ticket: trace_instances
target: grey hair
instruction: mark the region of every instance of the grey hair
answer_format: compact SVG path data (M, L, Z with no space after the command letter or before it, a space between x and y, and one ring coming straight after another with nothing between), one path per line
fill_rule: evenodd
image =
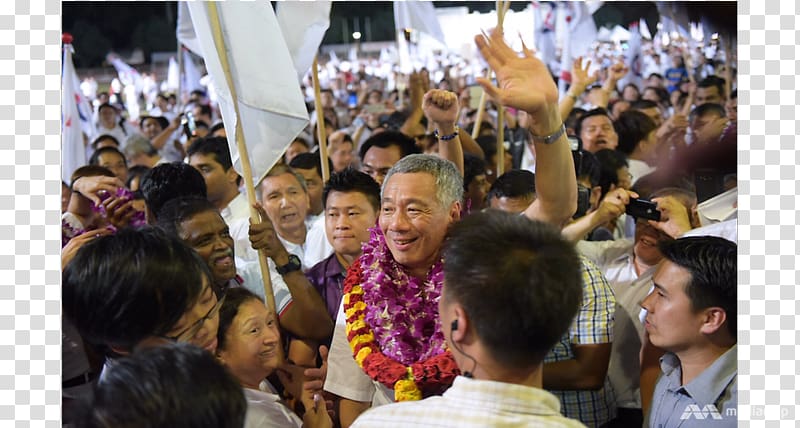
M381 191L381 196L383 197L386 185L392 175L396 174L415 173L427 173L434 177L436 189L436 199L444 209L449 209L454 202L461 203L463 198L463 178L454 163L450 161L436 156L423 154L412 154L404 157L397 162L388 172L384 179Z
M299 183L304 193L308 194L307 184L304 177L299 173L292 168L282 163L279 163L274 165L266 175L262 179L256 186L257 194L259 198L263 190L265 180L269 177L273 177L285 174L290 174L294 176Z
M150 155L151 156L157 154L157 150L152 145L149 139L139 134L134 134L127 138L123 151L126 157L128 158L142 154Z

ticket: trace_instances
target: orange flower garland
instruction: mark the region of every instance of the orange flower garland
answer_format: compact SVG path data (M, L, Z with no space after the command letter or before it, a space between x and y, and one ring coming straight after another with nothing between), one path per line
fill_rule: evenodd
M419 400L426 396L438 394L451 385L459 370L449 350L423 361L407 366L383 354L370 327L365 320L367 306L364 300L364 291L361 286L362 276L362 264L357 262L352 264L347 273L343 289L343 300L346 319L346 334L356 362L370 378L394 390L395 401L404 401Z

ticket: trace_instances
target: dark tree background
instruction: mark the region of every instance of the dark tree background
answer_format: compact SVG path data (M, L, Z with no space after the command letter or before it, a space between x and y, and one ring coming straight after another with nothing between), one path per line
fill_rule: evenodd
M73 34L76 53L73 57L77 67L96 67L102 65L107 53L112 50L124 54L129 53L136 48L142 49L145 55L145 62L150 62L150 53L177 50L175 27L177 16L177 2L62 2L62 30ZM362 33L362 42L395 40L392 2L346 2L334 1L332 5L330 25L322 44L352 43L352 33L357 30ZM655 4L651 1L635 2L606 2L593 16L598 26L628 25L643 16L654 33L659 17ZM713 30L735 33L737 16L735 2L712 2L683 2L687 7L689 18L697 21L702 17L707 22L715 26ZM435 7L467 6L470 11L488 12L495 8L495 2L489 1L435 1ZM526 1L511 2L510 7L517 12L524 9L531 3Z

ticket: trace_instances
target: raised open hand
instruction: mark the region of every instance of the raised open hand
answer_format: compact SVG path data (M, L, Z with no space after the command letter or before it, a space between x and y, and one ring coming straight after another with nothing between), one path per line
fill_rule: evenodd
M591 60L587 60L585 64L583 62L583 57L579 57L574 60L572 68L572 86L576 87L581 90L576 92L580 93L584 90L598 79L598 72L596 71L589 75L589 69L591 65Z
M534 123L553 122L553 114L558 115L558 90L545 64L534 56L531 50L523 45L523 52L522 56L510 48L504 40L501 32L493 29L490 36L481 35L475 36L475 41L482 55L497 76L498 87L485 78L478 78L477 81L493 101L503 105L526 111ZM556 121L560 124L560 118Z

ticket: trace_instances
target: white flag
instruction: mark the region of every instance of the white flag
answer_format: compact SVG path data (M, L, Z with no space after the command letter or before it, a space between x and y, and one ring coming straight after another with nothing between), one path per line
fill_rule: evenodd
M308 124L308 115L292 60L270 3L252 2L216 2L224 45L217 48L214 40L208 8L211 4L203 2L190 2L189 7L193 24L197 34L207 69L213 80L217 92L220 109L227 132L232 161L237 172L243 175L241 160L236 142L236 118L234 102L237 104L254 180L256 184L279 159L290 142ZM237 99L232 99L227 77L218 52L225 54L230 68L230 78L233 83Z
M202 52L200 47L200 43L197 38L188 8L188 2L180 1L178 3L176 35L178 41L197 55L202 56Z
M570 2L569 4L571 11L571 17L568 25L570 37L569 39L570 47L569 51L572 57L585 56L588 52L591 45L597 40L597 27L586 3L584 2Z
M135 86L137 94L141 92L142 84L142 80L138 71L123 61L116 54L109 54L107 60L113 65L117 72L120 82L125 86Z
M393 3L396 32L406 29L413 29L424 33L446 46L445 39L434 8L432 1L394 1Z
M71 44L65 43L63 47L62 80L62 166L61 179L69 185L72 173L79 167L85 165L87 161L83 135L86 129L91 130L90 118L91 114L88 109L87 101L79 89L79 81L72 60L73 49ZM91 136L91 131L88 131L87 136Z
M330 17L331 1L323 0L311 2L277 2L276 13L278 22L298 74L298 80L301 80L311 67L322 40L330 24Z
M625 61L629 71L619 82L620 88L630 83L637 85L637 87L641 88L642 75L642 65L641 42L642 36L640 32L639 23L633 22L629 28L630 32L630 37L628 41L628 47L625 53Z
M180 78L180 72L178 63L174 57L170 57L169 61L167 77L166 88L172 91L174 91L178 89Z
M204 87L201 83L202 76L195 63L193 60L192 55L188 50L183 50L183 65L184 71L181 89L183 93L187 94L187 98L190 92L194 90L204 90Z

